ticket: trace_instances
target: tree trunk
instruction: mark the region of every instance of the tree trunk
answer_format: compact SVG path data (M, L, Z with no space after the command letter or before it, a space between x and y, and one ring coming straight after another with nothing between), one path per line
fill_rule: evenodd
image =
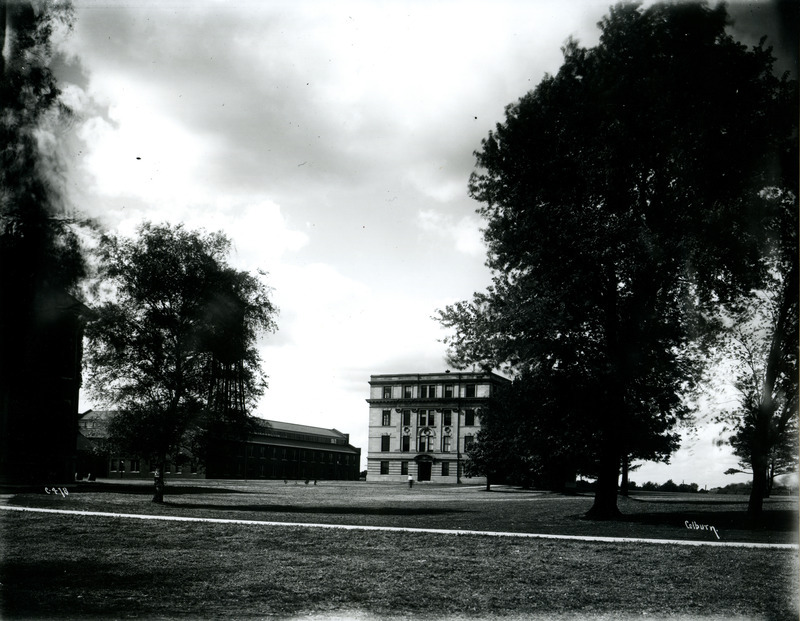
M166 459L164 458L159 460L154 476L154 494L152 502L162 504L164 503L164 497L165 481L164 474L166 463Z
M620 462L619 454L611 447L604 447L601 454L598 477L596 485L594 504L585 516L593 520L613 520L622 516L617 506L619 467Z
M748 512L751 517L755 518L759 518L762 512L763 500L765 498L767 489L767 469L766 460L762 459L760 464L756 465L756 460L753 461L753 479L751 492L748 504Z
M773 458L769 464L766 483L765 498L770 498L772 488L774 483L775 473L775 462Z
M629 466L630 460L629 456L625 455L622 459L622 476L620 486L620 495L627 497L629 494L628 490L629 484Z
M748 505L748 513L753 518L757 518L761 515L763 500L766 494L769 463L769 456L768 427L770 418L769 413L762 402L756 421L751 448L752 487Z

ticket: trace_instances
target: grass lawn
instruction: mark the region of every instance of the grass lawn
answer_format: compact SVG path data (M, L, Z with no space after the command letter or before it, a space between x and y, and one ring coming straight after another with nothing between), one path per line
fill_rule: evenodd
M631 543L596 543L554 540L174 522L1 511L2 534L2 618L255 618L318 614L347 618L404 617L412 612L420 618L505 616L530 618L700 617L797 620L798 616L798 551ZM797 499L770 500L765 523L751 531L742 516L747 498L703 495L644 495L620 502L626 521L599 524L580 519L592 498L435 486L408 487L365 483L306 485L200 481L168 488L168 505L151 504L149 486L131 484L77 486L66 497L24 493L6 500L10 504L68 509L296 522L330 523L715 540L713 533L686 529L685 521L715 525L722 540L797 542Z

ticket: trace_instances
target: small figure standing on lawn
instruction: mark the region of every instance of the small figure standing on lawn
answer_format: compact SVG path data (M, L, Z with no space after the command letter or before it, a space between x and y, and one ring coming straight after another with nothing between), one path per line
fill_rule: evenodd
M413 477L412 475L408 475L408 484L410 489L413 488Z

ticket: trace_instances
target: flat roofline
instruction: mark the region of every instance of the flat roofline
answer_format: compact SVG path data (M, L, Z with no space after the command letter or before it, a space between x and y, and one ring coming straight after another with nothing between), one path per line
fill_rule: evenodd
M512 381L494 372L474 371L451 371L449 372L421 373L400 373L378 374L370 375L369 384L377 383L430 380L458 380L481 379L489 379L504 383Z

